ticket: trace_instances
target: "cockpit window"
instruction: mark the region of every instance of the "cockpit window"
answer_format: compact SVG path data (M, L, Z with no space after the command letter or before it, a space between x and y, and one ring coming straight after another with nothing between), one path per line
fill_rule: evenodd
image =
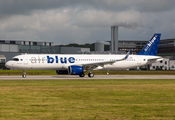
M19 59L18 58L14 58L11 60L15 61L19 61Z

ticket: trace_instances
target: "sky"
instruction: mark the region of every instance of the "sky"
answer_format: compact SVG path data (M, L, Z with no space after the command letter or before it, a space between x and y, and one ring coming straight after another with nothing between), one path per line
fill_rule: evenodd
M111 40L111 26L115 25L119 25L119 40L148 40L152 37L154 33L162 33L161 39L175 38L175 0L0 0L0 40L26 40L37 41L54 42L55 45L63 44L76 43L78 44L93 43L97 41L102 41Z

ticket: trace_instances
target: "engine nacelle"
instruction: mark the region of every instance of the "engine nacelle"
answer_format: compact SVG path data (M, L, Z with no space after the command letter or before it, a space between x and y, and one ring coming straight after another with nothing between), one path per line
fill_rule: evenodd
M82 66L78 66L72 65L73 66L69 66L68 69L68 73L71 75L79 75L79 74L84 72L84 70Z
M56 70L56 73L57 75L62 74L68 74L68 70Z

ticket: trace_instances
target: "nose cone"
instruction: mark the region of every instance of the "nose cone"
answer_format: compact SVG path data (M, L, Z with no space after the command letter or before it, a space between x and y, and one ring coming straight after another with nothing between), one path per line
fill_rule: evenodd
M8 62L7 61L5 65L8 69L9 68L12 66L9 61Z

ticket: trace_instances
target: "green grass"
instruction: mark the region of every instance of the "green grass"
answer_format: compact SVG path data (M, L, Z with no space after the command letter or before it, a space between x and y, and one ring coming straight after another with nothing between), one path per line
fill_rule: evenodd
M112 75L175 75L175 71L109 71L109 74ZM27 73L27 75L56 75L56 74L55 70L28 70ZM3 75L22 75L23 73L23 71L21 70L0 70L0 76ZM106 75L107 71L94 71L92 72L96 75ZM88 73L87 71L86 74Z
M40 119L45 120L52 119L54 120L59 119L64 120L86 119L90 120L99 119L109 120L116 119L122 120L129 119L143 120L152 119L160 119L164 120L175 119L175 80L92 80L1 80L0 83L0 120L13 119L23 120L32 119L36 120Z
M53 70L28 70L27 73L29 75L56 75L56 72ZM23 74L23 70L0 70L0 76L3 75L22 75Z

